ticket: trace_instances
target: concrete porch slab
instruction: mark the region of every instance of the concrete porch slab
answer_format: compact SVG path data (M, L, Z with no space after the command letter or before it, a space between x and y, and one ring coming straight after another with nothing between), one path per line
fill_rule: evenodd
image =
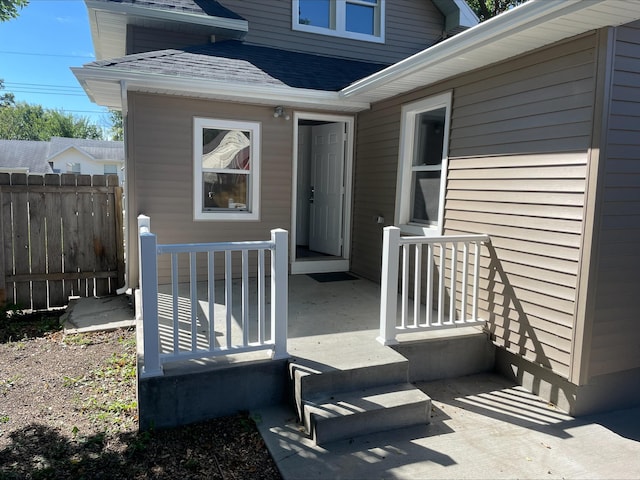
M569 416L532 394L495 374L482 374L472 376L420 384L420 388L432 398L433 412L430 425L390 431L316 446L300 429L292 410L285 407L274 407L253 411L254 418L282 474L285 479L354 479L377 478L412 479L434 478L471 479L499 478L548 479L636 478L640 477L640 408L575 419Z

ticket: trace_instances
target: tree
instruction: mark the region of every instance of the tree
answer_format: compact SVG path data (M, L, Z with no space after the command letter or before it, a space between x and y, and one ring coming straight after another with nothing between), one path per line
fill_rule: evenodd
M481 22L493 17L527 1L528 0L467 0L468 5L470 6Z
M99 127L91 123L87 117L76 116L56 110L46 109L39 105L34 105L23 102L19 102L13 105L4 106L0 108L0 138L4 139L48 141L53 136L76 138L102 139L102 132Z
M14 18L18 16L19 9L23 8L28 4L28 0L0 0L0 21L7 21Z
M118 141L123 141L124 139L123 119L121 111L113 110L109 110L109 119L111 123L110 132L111 140Z
M15 97L13 93L5 93L0 95L0 108L3 107L10 106L15 104ZM0 91L4 89L4 80L0 78Z

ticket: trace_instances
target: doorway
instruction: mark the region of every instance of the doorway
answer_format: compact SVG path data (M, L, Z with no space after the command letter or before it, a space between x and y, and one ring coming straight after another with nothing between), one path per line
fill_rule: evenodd
M296 113L294 117L294 135L297 140L294 151L292 250L292 273L310 273L348 271L349 265L351 206L351 193L353 134L353 118L329 115Z

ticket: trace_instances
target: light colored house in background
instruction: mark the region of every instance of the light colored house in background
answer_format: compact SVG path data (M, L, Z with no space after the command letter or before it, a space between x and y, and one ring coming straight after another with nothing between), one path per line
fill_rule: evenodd
M46 161L55 173L72 173L94 175L104 175L113 174L118 175L120 184L123 185L124 175L124 142L57 137L52 137L49 143Z
M13 173L71 173L93 175L118 175L120 185L124 183L124 142L57 137L52 137L50 141L0 140L0 172Z
M0 140L0 173L30 173L41 174L52 173L51 167L46 160L49 149L49 142L16 140Z
M349 23L346 11L327 9L325 18L303 8L314 3L304 0L273 2L232 0L201 2L87 0L98 61L73 71L94 102L123 111L127 136L128 245L136 245L136 215L150 215L154 231L163 243L257 240L268 237L270 229L282 227L291 231L291 273L349 270L373 281L381 280L382 226L395 225L408 235L489 234L492 242L482 254L479 311L498 350L496 367L571 413L579 414L639 403L640 394L640 323L638 318L640 211L640 2L620 0L533 0L464 32L467 9L460 0L327 2L360 14L366 25ZM242 132L250 142L250 168L204 168L211 133ZM137 286L137 250L131 247L127 255L130 286ZM233 201L215 202L229 192L227 184L235 186ZM160 277L169 278L169 264L160 264Z

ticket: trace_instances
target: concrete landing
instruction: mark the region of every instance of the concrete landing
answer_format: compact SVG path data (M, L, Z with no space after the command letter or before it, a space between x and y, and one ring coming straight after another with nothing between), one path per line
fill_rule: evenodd
M573 418L496 374L481 374L417 385L432 398L433 411L430 425L396 430L339 441L318 446L299 429L293 410L281 406L253 411L254 417L284 479L421 479L432 478L477 479L496 478L549 479L640 478L640 407L591 417Z
M73 333L78 333L131 327L135 326L135 319L134 310L129 297L124 295L96 298L77 298L71 299L67 308L66 312L62 315L60 320L63 325L64 332L68 334Z

